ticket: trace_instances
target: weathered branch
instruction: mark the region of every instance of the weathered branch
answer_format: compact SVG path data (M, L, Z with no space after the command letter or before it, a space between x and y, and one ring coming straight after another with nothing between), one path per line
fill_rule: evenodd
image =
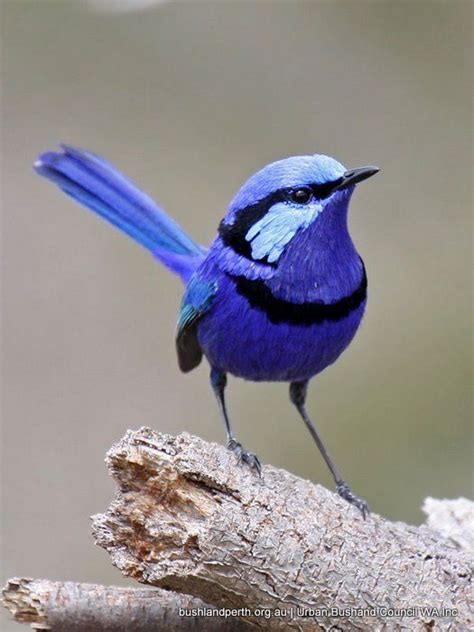
M472 557L425 527L415 528L399 523L391 523L374 514L365 522L358 511L325 489L270 466L264 467L262 480L246 467L236 467L236 458L224 448L187 434L171 437L144 428L135 432L130 431L108 454L107 464L120 489L107 512L94 518L93 531L97 543L108 551L114 564L126 575L148 584L191 594L215 605L239 608L287 609L287 615L267 620L255 615L246 618L262 628L311 630L322 629L378 629L385 625L415 630L438 625L444 630L449 625L462 629L472 625L468 600L471 596ZM381 610L364 613L362 609L396 609L392 618ZM437 608L439 612L422 612L414 607ZM359 615L350 609L361 609Z
M429 515L428 525L417 528L389 522L373 514L365 522L358 511L327 490L270 466L264 467L262 480L242 465L225 448L185 434L173 438L144 428L128 434L108 452L107 464L118 485L117 495L106 513L94 517L93 530L96 542L110 553L113 562L125 575L166 590L105 587L43 580L11 580L4 591L4 602L16 619L53 632L172 630L183 631L193 629L246 631L252 629L345 630L471 630L470 605L473 558L468 552L474 528L473 502L426 500L424 510ZM237 608L241 620L207 617L211 608ZM201 608L198 619L192 609Z
M460 498L455 500L440 500L429 497L425 499L422 509L427 516L427 526L438 533L439 535L448 539L460 549L466 551L474 552L474 502L464 498Z
M3 590L3 603L19 623L30 623L32 629L54 632L166 632L173 630L181 632L192 632L199 628L200 617L194 616L180 617L180 609L204 608L209 607L199 599L159 589L113 587L71 582L57 582L39 579L10 579ZM208 632L248 632L251 628L245 623L234 618L210 618L205 621Z

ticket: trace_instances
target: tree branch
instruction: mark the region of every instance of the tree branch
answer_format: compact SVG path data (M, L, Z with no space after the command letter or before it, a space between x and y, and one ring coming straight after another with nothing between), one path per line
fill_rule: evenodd
M464 498L460 498L455 500L440 500L429 497L425 499L422 509L427 516L427 526L437 532L439 535L448 539L460 549L474 553L474 503Z
M88 629L112 632L171 629L242 630L258 629L275 630L473 630L470 606L473 557L467 550L474 521L473 504L468 501L425 501L430 525L416 528L400 523L391 523L373 513L365 522L358 511L330 491L270 466L264 466L262 479L236 461L236 457L224 448L187 434L172 437L144 428L127 434L107 455L107 465L119 488L107 512L93 517L93 531L96 542L108 551L114 564L126 575L147 584L167 590L109 588L81 584L49 582L45 580L13 580L6 590L4 602L20 621L39 621L37 629L77 632ZM237 619L201 618L207 606L241 609ZM192 618L191 608L203 608L200 619Z
M70 582L58 582L40 579L10 579L3 590L3 603L18 623L30 623L32 630L47 630L51 632L148 632L169 632L175 630L181 632L192 632L197 629L201 620L198 616L179 616L180 609L205 608L210 606L195 598L159 589L112 587L90 584ZM206 630L213 632L248 632L254 628L235 618L208 618L206 622Z
M270 466L264 467L262 480L246 467L236 465L236 457L224 448L187 434L171 437L143 428L135 432L130 431L108 453L107 464L120 490L107 512L94 518L93 529L96 542L108 551L114 564L126 575L148 584L190 594L216 605L239 608L293 609L285 628L304 630L327 629L337 624L342 629L375 629L387 623L387 617L381 612L354 617L349 610L355 608L402 608L426 607L458 611L457 617L447 612L445 617L416 612L415 616L395 615L389 622L411 630L426 629L426 625L471 624L468 601L473 566L471 557L425 527L415 528L399 523L391 523L374 514L365 522L358 511L325 489ZM282 618L263 619L252 615L249 620L266 629L281 629ZM328 609L308 619L297 609L311 613L311 609ZM339 609L340 616L329 615L332 608Z

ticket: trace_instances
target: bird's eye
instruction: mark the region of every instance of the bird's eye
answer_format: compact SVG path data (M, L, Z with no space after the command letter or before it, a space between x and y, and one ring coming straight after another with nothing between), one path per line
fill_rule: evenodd
M303 205L308 204L311 200L313 196L311 188L307 187L300 187L302 188L295 189L289 192L289 197L291 201L297 204L301 204Z

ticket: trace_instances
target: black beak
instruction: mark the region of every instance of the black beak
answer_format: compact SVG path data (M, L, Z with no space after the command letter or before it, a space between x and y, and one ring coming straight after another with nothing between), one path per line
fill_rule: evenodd
M379 172L380 168L373 166L364 166L366 167L357 168L349 170L344 173L340 183L334 190L340 190L352 185L354 185L364 180L365 180Z

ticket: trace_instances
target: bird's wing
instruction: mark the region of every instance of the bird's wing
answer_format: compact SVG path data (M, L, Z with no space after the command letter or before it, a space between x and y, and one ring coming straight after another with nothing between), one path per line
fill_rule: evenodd
M176 347L179 366L182 372L188 372L198 366L201 361L203 353L198 341L197 332L197 322L210 308L213 301L217 293L218 285L216 281L203 280L196 274L191 277L184 294L178 319L176 339Z

